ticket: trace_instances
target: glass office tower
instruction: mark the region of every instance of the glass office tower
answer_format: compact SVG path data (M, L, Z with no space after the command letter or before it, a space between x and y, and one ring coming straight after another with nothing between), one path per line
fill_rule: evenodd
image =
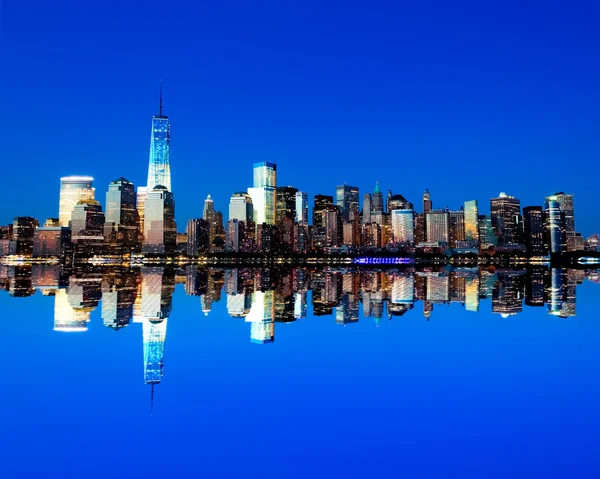
M152 116L152 125L148 173L147 188L150 193L156 186L161 185L171 192L170 150L170 126L168 116L162 114L162 82L161 85L159 115Z
M59 215L59 225L65 227L69 227L70 222L73 209L80 200L95 200L95 190L92 185L93 178L88 176L69 176L60 178L60 192Z
M336 186L336 205L340 207L343 217L347 222L358 215L359 207L359 188L357 187L344 184Z
M478 204L477 200L471 200L469 201L465 201L464 206L464 218L465 240L469 242L475 242L479 241L478 226Z
M254 211L254 220L257 225L264 224L274 225L276 218L276 165L268 162L254 163L254 183L252 188L248 188L248 193L252 199Z

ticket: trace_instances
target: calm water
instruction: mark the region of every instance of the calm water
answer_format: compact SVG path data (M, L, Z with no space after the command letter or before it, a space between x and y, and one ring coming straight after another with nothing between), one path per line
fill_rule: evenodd
M0 268L0 322L2 370L0 440L0 477L113 477L273 477L277 478L348 477L561 477L600 477L600 319L600 274L595 271L548 269L513 270L441 269L349 272L341 270L166 269L62 271L58 267Z

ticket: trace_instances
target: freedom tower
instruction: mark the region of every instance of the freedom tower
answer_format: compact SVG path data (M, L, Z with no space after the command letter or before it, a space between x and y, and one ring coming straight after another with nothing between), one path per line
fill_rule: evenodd
M160 99L159 114L152 117L152 125L147 185L147 191L151 192L156 186L161 185L165 187L170 193L171 189L170 154L170 126L168 116L163 115L162 106L162 81L161 79L160 90Z

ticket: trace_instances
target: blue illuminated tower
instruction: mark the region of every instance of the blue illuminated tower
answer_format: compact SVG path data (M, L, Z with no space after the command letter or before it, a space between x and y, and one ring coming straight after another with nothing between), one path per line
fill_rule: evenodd
M170 126L168 116L162 114L162 81L161 79L159 114L152 117L152 123L151 139L150 150L148 176L147 185L148 191L152 191L156 185L160 185L165 186L170 193L171 189L170 152Z

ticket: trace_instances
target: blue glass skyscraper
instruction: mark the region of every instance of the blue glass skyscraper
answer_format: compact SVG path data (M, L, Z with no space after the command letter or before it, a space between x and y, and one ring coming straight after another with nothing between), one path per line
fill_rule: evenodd
M148 176L147 185L148 191L152 191L155 186L162 185L171 193L170 149L170 126L168 116L163 115L162 108L162 81L161 81L159 114L152 117L152 125L150 149Z

